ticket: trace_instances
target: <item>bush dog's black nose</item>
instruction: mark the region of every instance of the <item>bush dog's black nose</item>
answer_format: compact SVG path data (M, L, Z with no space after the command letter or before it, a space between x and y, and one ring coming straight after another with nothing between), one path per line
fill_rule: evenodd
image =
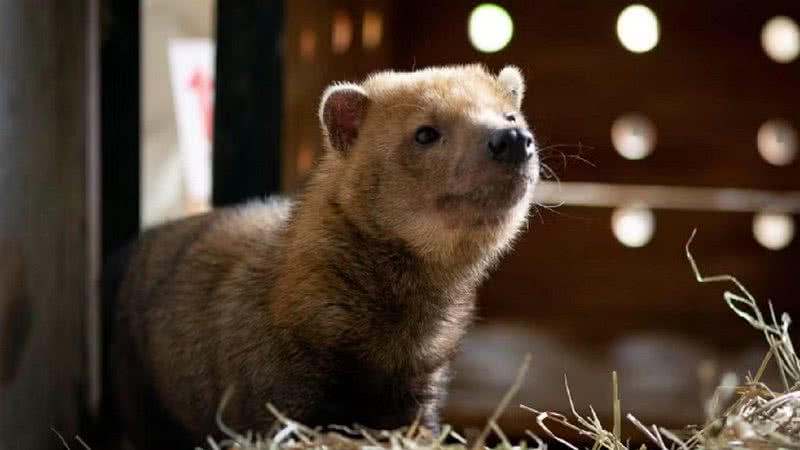
M494 131L490 136L488 146L494 160L513 165L517 165L528 161L532 156L534 151L532 134L526 129L515 127L517 128L507 128Z

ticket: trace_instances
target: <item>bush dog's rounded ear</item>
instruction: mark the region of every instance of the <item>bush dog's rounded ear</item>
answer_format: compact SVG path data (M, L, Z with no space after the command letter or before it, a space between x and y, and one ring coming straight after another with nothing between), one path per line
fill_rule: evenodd
M353 144L358 136L359 130L366 116L369 103L369 99L365 91L359 85L348 83L330 85L324 92L320 103L319 116L324 136L330 148L343 152L347 151Z
M501 86L509 92L515 103L516 108L519 109L521 106L525 91L524 79L520 70L520 69L515 66L506 66L499 72L497 79Z

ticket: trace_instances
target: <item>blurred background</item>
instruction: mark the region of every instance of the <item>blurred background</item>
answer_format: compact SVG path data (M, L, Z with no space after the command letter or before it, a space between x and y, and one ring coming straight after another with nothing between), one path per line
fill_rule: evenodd
M375 0L78 0L70 2L0 0L0 447L27 449L60 447L50 428L72 436L96 414L100 390L98 274L104 260L144 228L250 198L301 190L322 149L316 111L321 90L334 80L358 81L372 71L479 62L498 72L506 63L520 66L528 82L524 110L541 146L544 180L537 193L540 204L520 242L480 291L479 317L459 355L444 419L459 431L481 426L511 383L525 353L534 357L523 387L500 423L512 438L536 428L534 415L515 407L519 402L541 409L567 411L564 374L582 411L591 404L607 424L611 414L611 371L618 371L623 410L633 412L642 422L674 427L703 422L704 402L723 379L729 384L757 370L767 351L763 338L727 309L720 294L725 286L696 284L683 248L693 228L699 231L692 248L704 273L734 273L758 298L799 319L800 240L795 235L800 206L800 28L800 3L794 0L746 2L653 0L648 2L556 0L467 1Z

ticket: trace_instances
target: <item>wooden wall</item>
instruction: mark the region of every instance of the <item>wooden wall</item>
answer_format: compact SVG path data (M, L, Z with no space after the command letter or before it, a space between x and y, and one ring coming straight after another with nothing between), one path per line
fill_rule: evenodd
M521 66L529 87L524 109L542 146L553 146L570 156L564 168L557 157L549 161L562 181L603 183L618 186L634 184L768 190L776 195L800 189L800 161L781 168L767 164L755 150L758 126L772 117L786 117L800 128L800 62L779 65L766 57L760 42L761 26L771 17L782 13L800 21L800 3L789 0L754 2L652 0L647 2L661 21L661 40L653 52L633 54L621 47L615 32L616 17L629 2L616 0L599 2L574 0L502 1L515 22L515 35L506 49L494 54L477 53L467 39L467 17L478 1L405 0L394 2L315 1L315 14L307 14L310 2L292 2L288 9L284 146L284 187L291 190L303 181L296 150L304 145L319 150L315 103L325 83L340 79L358 80L366 72L387 68L405 70L432 65L480 62L497 71L507 63ZM569 206L550 211L542 208L518 244L480 293L480 318L459 359L446 419L460 427L481 424L509 384L524 353L533 352L533 367L518 400L537 407L566 410L562 374L569 373L577 399L594 406L603 417L610 415L610 371L620 370L624 409L636 411L640 420L678 426L702 420L701 398L725 370L755 370L766 350L759 335L727 310L721 298L722 286L700 286L694 280L682 249L693 228L700 229L694 250L704 271L736 273L762 300L773 299L777 308L800 317L794 280L798 273L800 238L781 251L766 250L752 238L752 212L656 209L656 233L647 247L628 249L615 240L610 225L612 209ZM355 17L367 7L386 12L384 43L373 58L356 47L342 55L331 55L329 37L334 11L345 10ZM644 112L656 125L658 136L655 153L640 162L623 159L612 148L609 131L615 118L632 111ZM319 32L316 57L303 63L298 52L301 28L306 24ZM533 417L512 407L503 422L511 435L534 426Z
M0 441L3 448L26 449L60 448L61 444L50 427L68 436L74 434L85 398L87 379L85 341L88 254L86 185L87 165L87 2L64 2L54 0L34 2L0 2Z
M699 229L695 250L704 271L736 273L762 300L773 299L777 308L800 318L795 282L800 254L800 238L781 251L766 250L752 238L752 213L656 210L656 231L651 243L640 249L626 248L616 241L610 229L611 208L561 207L554 213L544 209L481 292L481 321L466 346L455 381L449 417L456 422L479 424L512 375L506 368L497 377L484 374L498 364L512 368L526 350L534 354L533 370L519 400L542 408L567 409L561 382L565 371L571 376L577 398L609 417L610 371L620 370L624 406L646 420L677 426L702 420L700 367L716 367L713 383L723 370L735 370L741 375L756 368L766 350L759 335L724 307L721 286L699 286L694 280L682 249L693 228ZM760 28L771 17L781 13L800 20L800 6L797 2L647 1L660 20L662 38L654 51L634 55L620 45L614 30L617 16L628 3L623 1L570 1L502 2L515 21L515 34L507 49L491 55L476 53L466 38L466 17L477 2L410 1L396 18L397 41L403 42L394 59L403 68L412 60L419 66L480 61L497 70L509 62L520 66L529 82L525 110L542 146L564 145L558 149L590 161L591 165L570 158L566 167L554 164L561 181L757 189L778 191L800 190L800 161L780 168L766 163L756 151L756 131L765 120L782 116L800 126L800 63L776 64L761 49ZM658 139L654 154L640 162L623 159L611 148L610 129L614 119L632 110L647 114L657 127ZM505 423L514 433L532 425L532 417L512 408Z

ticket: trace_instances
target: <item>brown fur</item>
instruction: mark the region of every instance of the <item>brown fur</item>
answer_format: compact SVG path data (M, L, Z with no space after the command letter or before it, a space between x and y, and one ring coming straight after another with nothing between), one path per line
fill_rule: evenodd
M488 133L501 127L526 126L519 109L523 88L518 71L508 68L496 78L477 65L403 73L383 72L372 76L360 85L337 85L325 92L320 113L327 150L305 192L295 201L275 199L186 219L144 233L133 248L118 295L110 356L115 397L126 431L142 448L164 444L156 430L167 430L199 445L207 434L218 434L213 416L226 389L233 386L235 394L223 414L224 421L236 430L266 430L273 421L264 404L270 402L287 415L310 425L358 423L375 428L392 428L410 423L421 409L427 425L435 427L448 376L448 366L472 318L476 287L525 221L539 166L535 157L520 171L511 171L489 158L486 148ZM415 129L430 124L443 132L440 141L425 149L414 141ZM510 124L504 114L513 113L517 121Z

